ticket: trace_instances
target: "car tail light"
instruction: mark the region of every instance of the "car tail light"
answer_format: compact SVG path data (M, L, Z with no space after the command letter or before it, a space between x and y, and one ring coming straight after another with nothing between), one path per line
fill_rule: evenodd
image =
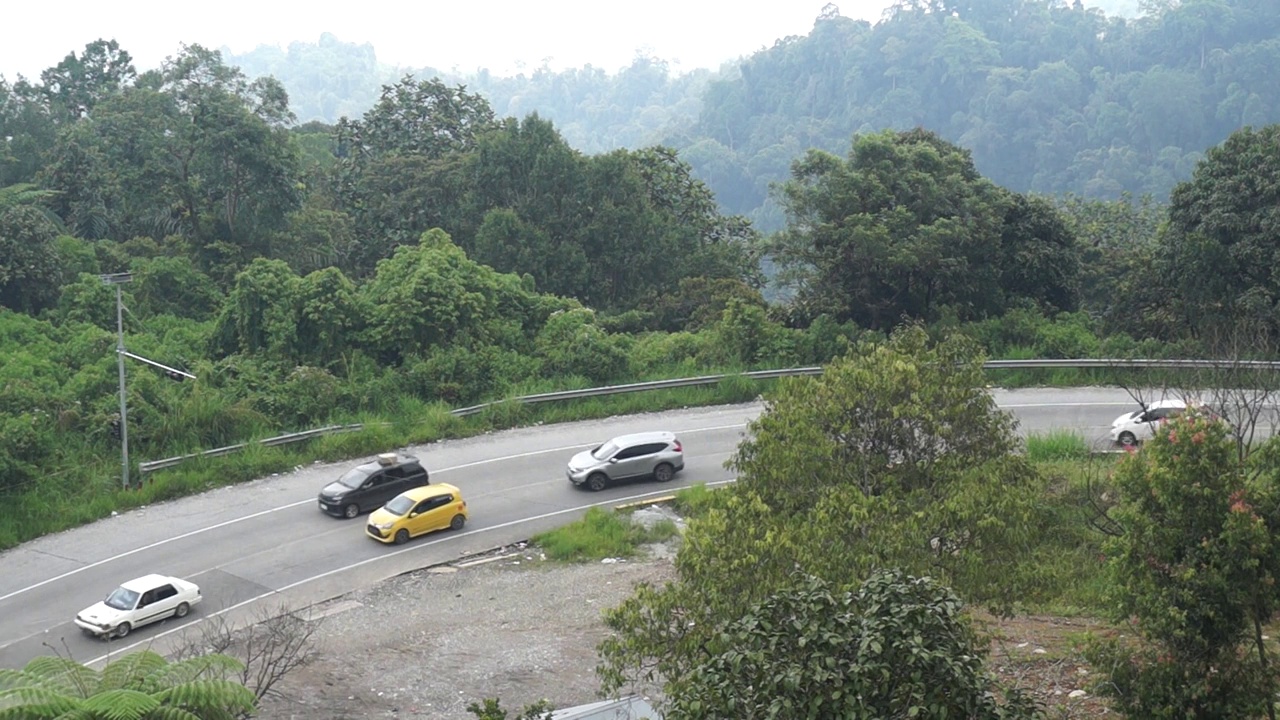
M681 454L683 450L681 442L678 440L673 441L674 447L674 451Z

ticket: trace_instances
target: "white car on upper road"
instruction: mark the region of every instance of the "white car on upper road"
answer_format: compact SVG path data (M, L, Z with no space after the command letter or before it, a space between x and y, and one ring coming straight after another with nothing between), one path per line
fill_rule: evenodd
M105 638L115 637L123 638L136 628L171 617L182 618L203 599L199 587L193 583L178 578L155 574L151 574L124 583L103 600L78 613L75 619L75 624L90 634Z
M1122 446L1134 446L1155 436L1156 431L1162 422L1180 415L1187 409L1187 403L1179 399L1166 399L1149 404L1143 409L1122 415L1113 422L1110 432L1112 442Z

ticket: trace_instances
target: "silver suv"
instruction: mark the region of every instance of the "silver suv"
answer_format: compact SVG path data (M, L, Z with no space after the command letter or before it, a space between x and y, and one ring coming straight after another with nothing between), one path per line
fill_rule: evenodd
M593 491L600 491L615 481L646 477L651 477L660 482L670 481L676 473L684 468L683 449L680 442L672 432L647 432L616 437L591 450L579 453L570 460L567 469L568 478L575 485L580 486L584 484Z

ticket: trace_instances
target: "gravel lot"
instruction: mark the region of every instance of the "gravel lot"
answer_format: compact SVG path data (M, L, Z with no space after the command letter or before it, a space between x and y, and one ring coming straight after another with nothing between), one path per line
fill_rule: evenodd
M334 612L321 620L317 637L321 655L316 662L290 675L277 687L285 697L268 697L261 703L259 717L275 720L342 720L390 718L428 718L446 720L473 718L466 706L494 696L513 714L525 705L546 697L557 709L597 701L596 644L606 635L600 612L625 600L637 582L661 582L674 576L667 547L638 560L568 565L544 561L536 550L526 548L517 555L465 568L435 568L404 575L329 602L315 610Z

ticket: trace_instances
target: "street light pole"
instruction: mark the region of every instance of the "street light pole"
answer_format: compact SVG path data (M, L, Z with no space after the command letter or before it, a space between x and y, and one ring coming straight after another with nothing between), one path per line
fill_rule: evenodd
M123 321L122 290L120 284L116 284L117 316L117 324L118 336L117 349L121 440L122 484L124 489L128 489L129 483L128 432L125 369L125 349L123 339Z
M115 286L117 311L117 349L119 388L119 406L122 472L122 483L124 490L129 488L128 432L125 369L124 361L126 353L123 337L123 309L121 285L131 281L131 273L118 273L109 275L103 275L99 278L106 284Z

